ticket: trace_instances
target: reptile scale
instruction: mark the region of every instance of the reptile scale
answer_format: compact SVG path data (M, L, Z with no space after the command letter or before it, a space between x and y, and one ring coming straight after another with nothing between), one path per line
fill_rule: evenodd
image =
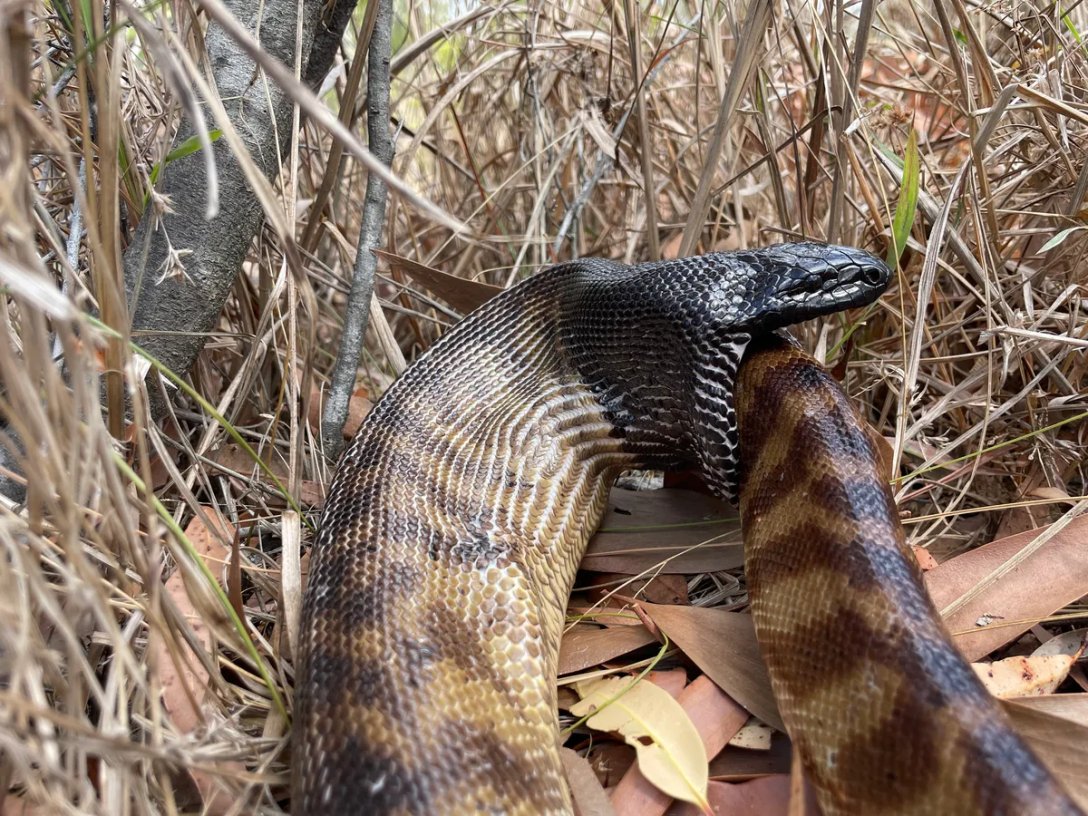
M774 331L794 323L874 301L890 281L889 268L867 253L851 248L804 243L633 266L586 259L552 267L497 296L451 330L397 380L369 414L337 467L314 548L303 611L296 693L292 805L294 814L570 814L573 807L558 756L555 673L567 598L587 540L598 524L614 477L623 469L697 470L714 494L741 504L753 617L782 715L826 815L935 814L1080 814L955 651L906 549L895 508L863 426L833 378Z

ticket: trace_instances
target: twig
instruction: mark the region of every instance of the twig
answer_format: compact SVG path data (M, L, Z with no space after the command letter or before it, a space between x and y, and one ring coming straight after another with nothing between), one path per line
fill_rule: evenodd
M334 460L343 446L342 431L347 418L350 397L354 387L359 357L367 330L377 257L370 250L380 243L384 224L387 189L386 181L374 172L368 175L352 286L349 294L344 326L323 412L322 438L326 456ZM386 169L391 165L393 152L389 115L392 0L380 0L368 54L368 75L367 108L369 151Z

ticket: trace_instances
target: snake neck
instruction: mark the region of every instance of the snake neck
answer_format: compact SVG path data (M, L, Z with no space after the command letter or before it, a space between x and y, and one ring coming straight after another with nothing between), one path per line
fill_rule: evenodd
M586 385L632 459L631 466L663 470L697 470L714 494L735 504L738 493L737 458L737 427L733 396L737 371L751 335L722 320L716 324L692 316L697 309L686 300L682 307L665 300L649 298L638 280L601 277L585 279L580 287L569 292L560 312L568 316L559 327L561 346L577 376ZM713 307L713 299L709 296L694 299L695 306Z

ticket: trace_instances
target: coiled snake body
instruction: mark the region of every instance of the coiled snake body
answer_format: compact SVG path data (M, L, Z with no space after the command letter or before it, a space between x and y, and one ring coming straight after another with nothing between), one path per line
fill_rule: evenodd
M696 469L719 497L736 500L738 480L734 379L747 343L792 323L873 301L891 274L881 262L858 250L810 243L634 266L590 259L554 267L499 295L444 336L391 387L367 418L341 463L327 499L304 604L296 698L292 807L299 814L456 813L564 814L572 807L558 758L554 676L566 601L586 541L598 522L613 478L624 468ZM894 509L858 420L823 370L783 341L772 339L745 364L738 398L744 483L740 494L755 622L784 720L800 751L825 813L1080 813L1014 732L954 651L904 549Z

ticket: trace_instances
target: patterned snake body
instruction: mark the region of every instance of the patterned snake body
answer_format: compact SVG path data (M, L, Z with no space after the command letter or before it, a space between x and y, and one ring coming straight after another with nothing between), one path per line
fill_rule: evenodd
M1073 816L1081 813L1011 726L1006 716L955 648L925 588L917 562L905 544L903 530L871 439L838 383L802 351L774 336L753 342L739 375L737 401L742 470L741 509L747 577L757 634L783 720L801 756L825 814L916 814Z
M862 251L811 243L628 267L607 261L578 261L549 269L498 296L446 334L394 383L366 419L340 464L327 498L304 603L296 702L292 805L296 814L444 813L560 814L572 811L558 756L554 680L566 601L583 550L602 513L612 480L623 468L697 469L714 492L733 501L737 496L737 427L732 395L736 372L748 340L798 321L871 302L887 284L889 269ZM910 640L891 618L903 598L890 589L890 605L847 604L860 620L810 614L802 596L801 623L794 625L778 594L795 599L808 582L834 605L855 590L874 597L901 577L917 582L916 572L846 570L846 587L819 583L820 570L805 560L833 547L803 554L795 572L769 530L754 550L765 553L749 563L757 628L788 726L798 742L826 813L894 813L894 807L851 810L850 795L875 796L891 766L861 767L851 753L889 722L915 724L948 701L910 698L916 672L897 684L891 710L863 713L847 739L831 731L837 699L801 688L794 632L846 623L867 634L891 635L891 650ZM754 518L807 513L803 487L776 494L763 470L773 458L752 466L741 500L748 541ZM741 415L746 460L777 449L768 442L776 414L747 404ZM848 686L843 667L862 672L857 654L838 655L814 671L829 686ZM903 662L888 652L865 681L896 681L929 664ZM853 442L845 437L827 448L794 456L850 460ZM788 393L793 381L768 377L742 391L758 403L760 387ZM1023 756L1002 749L980 773L1013 758L1047 773L1017 740ZM832 506L814 524L831 531L835 517L852 513L850 502ZM921 616L944 637L931 606L906 606ZM964 810L982 813L1077 813L1068 810ZM917 768L907 768L900 788L917 784ZM979 726L983 753L996 744ZM883 499L871 499L895 517L884 488ZM941 727L926 735L934 740L952 732ZM994 728L1017 739L1001 719Z

